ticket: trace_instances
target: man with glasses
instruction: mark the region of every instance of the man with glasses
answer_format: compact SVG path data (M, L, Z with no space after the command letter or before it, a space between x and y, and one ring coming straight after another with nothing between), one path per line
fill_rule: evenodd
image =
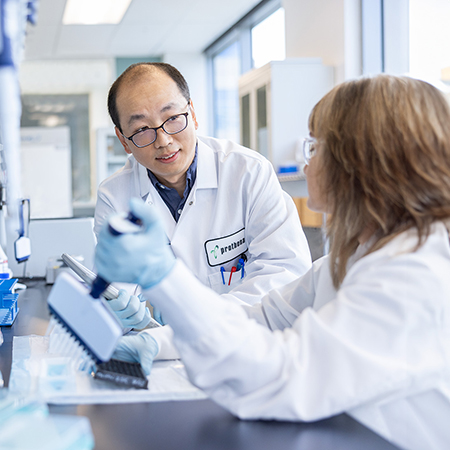
M140 63L131 66L113 83L108 96L108 109L118 137L129 157L124 167L101 183L98 191L94 230L97 236L108 215L115 212L127 212L130 198L136 197L156 208L163 222L168 240L175 255L185 262L204 284L233 301L253 304L259 301L262 294L296 279L311 266L311 257L293 200L281 189L271 163L259 154L229 141L200 137L195 134L198 126L188 86L184 78L177 69L167 63ZM148 321L147 309L135 297L122 293L116 308L124 326L143 327Z

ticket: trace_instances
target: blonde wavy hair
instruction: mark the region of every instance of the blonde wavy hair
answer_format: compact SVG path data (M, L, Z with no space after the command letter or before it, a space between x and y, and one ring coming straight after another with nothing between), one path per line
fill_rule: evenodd
M376 238L367 253L372 252L382 247L400 233L412 227L416 227L419 238L417 248L421 246L428 235L432 222L449 219L450 215L450 110L448 102L436 88L425 82L411 78L385 75L346 82L334 88L317 103L309 118L309 129L321 147L320 182L331 215L326 229L330 240L330 259L333 282L337 289L345 277L348 260L357 248L361 236L368 231Z

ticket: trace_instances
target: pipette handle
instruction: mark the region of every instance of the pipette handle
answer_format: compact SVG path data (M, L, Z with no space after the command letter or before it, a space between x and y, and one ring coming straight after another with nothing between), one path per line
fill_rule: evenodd
M128 215L117 215L112 217L109 222L109 230L113 235L117 236L122 234L131 233L137 233L142 231L142 221L131 212L129 212Z
M93 282L91 288L90 296L94 298L94 299L98 299L102 293L106 290L110 283L105 280L100 276L97 275L97 276Z

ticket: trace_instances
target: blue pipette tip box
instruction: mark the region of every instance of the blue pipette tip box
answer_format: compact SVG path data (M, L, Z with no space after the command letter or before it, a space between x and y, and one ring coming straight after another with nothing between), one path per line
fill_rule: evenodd
M13 292L14 287L18 280L14 278L10 278L5 280L0 278L0 326L11 326L15 320L19 311L17 304L18 294Z

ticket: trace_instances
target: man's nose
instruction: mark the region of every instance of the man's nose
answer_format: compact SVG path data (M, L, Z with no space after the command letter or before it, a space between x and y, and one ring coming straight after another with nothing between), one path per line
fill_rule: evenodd
M156 131L156 139L153 145L157 148L165 147L171 143L173 139L171 135L168 134L161 128Z

